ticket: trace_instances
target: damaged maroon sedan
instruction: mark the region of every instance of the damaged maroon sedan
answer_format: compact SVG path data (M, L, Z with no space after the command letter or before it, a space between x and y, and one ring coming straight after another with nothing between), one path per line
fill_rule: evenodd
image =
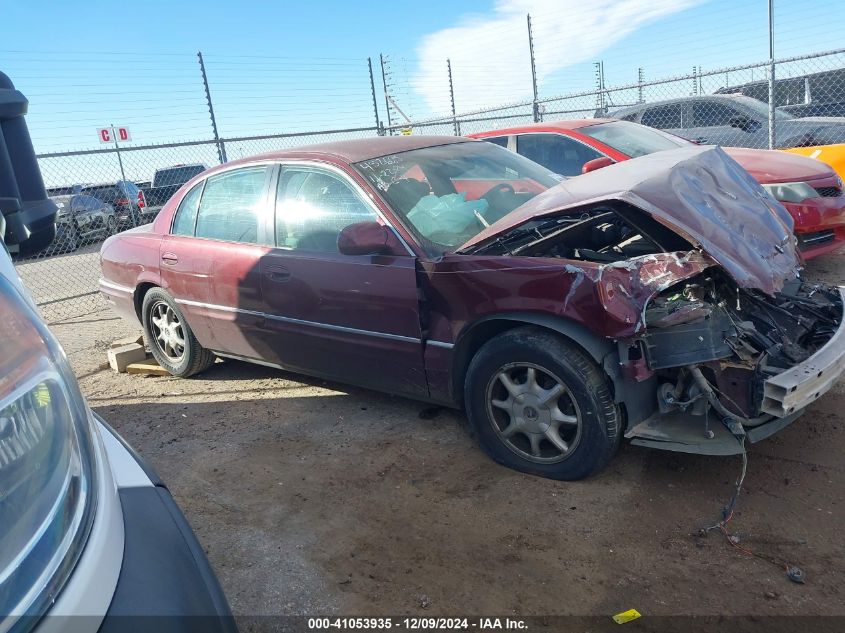
M385 137L298 148L212 168L182 187L152 224L112 237L103 244L101 291L122 316L141 323L156 360L178 377L209 369L216 356L236 358L463 408L481 445L497 461L519 470L558 479L579 479L597 471L611 459L624 435L640 445L702 454L736 454L789 424L834 384L845 368L842 290L801 281L790 215L721 149L692 147L657 153L562 182L551 171L493 144L449 137Z

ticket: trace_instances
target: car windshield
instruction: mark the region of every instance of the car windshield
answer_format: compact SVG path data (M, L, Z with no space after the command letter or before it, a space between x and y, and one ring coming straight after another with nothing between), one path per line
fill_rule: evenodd
M376 188L380 191L409 231L414 234L429 255L437 257L456 248L536 195L558 184L562 178L544 167L494 144L483 142L465 142L428 147L376 158L356 163L355 167Z
M663 133L653 128L626 121L615 121L578 128L577 131L598 141L632 158L639 157L656 152L691 145L689 141Z
M769 108L768 104L751 97L740 95L730 97L731 101L741 105L753 111L754 115L767 120L769 113ZM794 116L784 112L776 108L775 113L775 120L791 120L795 118Z

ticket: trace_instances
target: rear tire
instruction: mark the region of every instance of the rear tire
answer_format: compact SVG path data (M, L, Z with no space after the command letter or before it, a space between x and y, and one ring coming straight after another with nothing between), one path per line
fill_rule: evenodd
M476 354L470 364L465 382L465 403L470 425L482 448L497 462L519 471L559 480L579 480L603 469L617 451L622 437L621 421L606 375L581 349L559 336L534 327L526 327L509 331L488 341Z
M206 370L215 363L215 355L200 345L186 321L184 316L173 298L162 288L151 288L144 297L142 311L142 320L145 338L156 361L173 376L185 378Z
M68 252L73 252L77 250L81 243L79 229L75 223L71 223L67 232L65 242L66 246L64 251Z

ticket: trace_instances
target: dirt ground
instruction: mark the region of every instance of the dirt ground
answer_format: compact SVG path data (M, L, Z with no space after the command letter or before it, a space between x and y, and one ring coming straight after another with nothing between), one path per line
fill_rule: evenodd
M698 529L718 520L742 465L739 459L683 455L625 445L606 471L582 483L556 482L516 473L494 464L473 444L461 413L238 362L221 362L201 376L186 380L119 375L100 369L108 342L134 330L106 312L53 325L66 348L91 405L146 457L165 479L205 548L236 614L609 615L632 607L647 615L845 615L845 550L843 546L845 471L845 385L841 382L787 430L750 448L747 478L731 528L758 557L746 556L716 533L700 538ZM808 266L808 278L843 283L845 255L826 257ZM807 576L804 586L788 581L783 568L760 557L800 566Z

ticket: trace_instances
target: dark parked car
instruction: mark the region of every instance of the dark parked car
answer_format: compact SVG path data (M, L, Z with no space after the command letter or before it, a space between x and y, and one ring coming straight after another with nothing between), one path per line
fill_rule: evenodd
M643 446L713 454L733 454L785 427L834 384L845 368L843 293L837 288L801 282L791 216L720 149L690 146L626 161L565 181L540 165L491 143L451 137L403 136L356 140L295 149L218 166L189 182L164 208L153 224L108 239L101 248L101 292L119 313L142 326L156 359L176 377L207 370L219 354L464 408L480 443L494 459L517 469L553 478L576 479L601 469L614 454L624 434Z
M139 226L145 222L145 216L148 212L146 198L142 190L138 188L136 184L130 181L121 180L113 184L94 185L79 187L78 193L86 194L104 201L111 205L114 209L118 225L121 229Z
M182 164L156 170L150 186L142 190L145 196L149 208L157 210L166 203L181 186L199 174L206 170L206 166L201 164Z
M755 99L740 95L707 95L646 103L618 109L607 114L610 118L624 119L673 133L698 143L761 149L768 148L768 105ZM845 142L845 118L823 117L810 117L798 118L780 110L775 110L777 149L840 143Z
M118 225L114 210L112 206L94 197L80 194L57 196L52 198L58 208L57 217L56 236L53 242L47 250L48 253L52 252L75 251L79 246L117 233Z
M572 176L619 161L632 159L651 153L691 145L690 141L665 132L631 122L608 119L580 119L567 121L547 121L468 135L502 145L564 176ZM845 191L841 180L829 165L818 160L785 152L742 148L726 148L726 153L748 171L773 197L784 205L792 217L802 256L808 260L841 248L845 243Z
M797 117L845 117L845 69L835 69L795 77L775 79L775 105L779 110ZM715 94L741 94L768 104L769 98L769 81L763 80L721 88Z

